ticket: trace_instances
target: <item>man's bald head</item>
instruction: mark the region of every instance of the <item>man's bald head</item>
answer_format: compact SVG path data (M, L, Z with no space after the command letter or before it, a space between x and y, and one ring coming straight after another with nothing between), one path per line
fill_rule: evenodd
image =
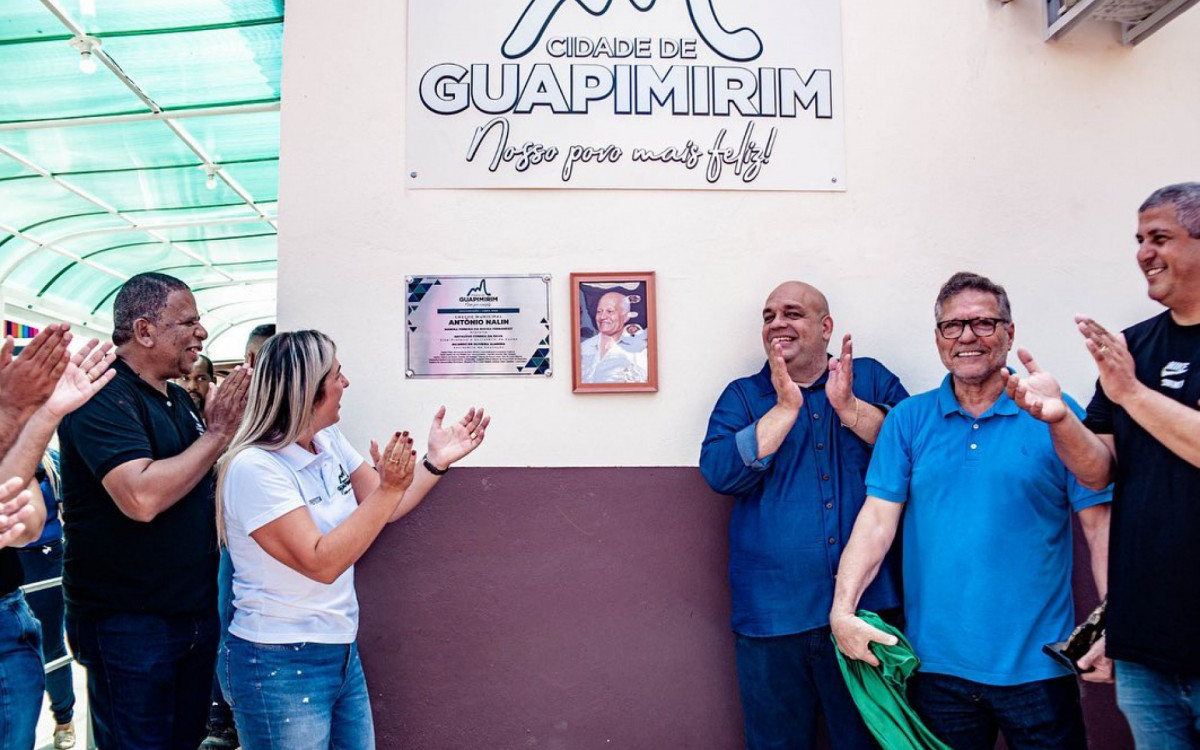
M794 299L801 299L814 310L818 311L824 315L829 315L829 307L827 299L823 293L815 287L805 282L793 280L784 282L775 288L769 296L768 301L778 295L788 296Z
M600 334L611 339L617 339L621 337L624 327L630 316L630 302L628 296L619 292L613 291L603 294L598 302L595 317L596 326Z

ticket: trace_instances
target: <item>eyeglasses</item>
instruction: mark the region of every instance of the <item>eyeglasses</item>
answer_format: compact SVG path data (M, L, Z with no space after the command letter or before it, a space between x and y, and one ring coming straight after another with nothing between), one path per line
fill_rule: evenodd
M1000 318L975 318L971 319L960 319L941 321L935 325L943 338L950 339L959 339L968 326L971 330L976 337L983 337L991 335L995 332L997 325L1009 322Z

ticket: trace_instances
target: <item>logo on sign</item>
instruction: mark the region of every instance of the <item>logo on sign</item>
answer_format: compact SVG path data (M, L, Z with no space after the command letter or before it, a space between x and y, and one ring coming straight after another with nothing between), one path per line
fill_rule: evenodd
M468 290L465 296L460 297L459 301L464 303L495 302L499 300L498 296L493 295L487 290L486 279L481 279L479 285Z
M761 39L755 31L747 27L729 31L718 20L711 0L685 0L692 23L697 33L709 48L726 59L742 62L757 59L762 53L763 47ZM533 50L565 0L531 0L502 46L502 53L506 58L513 59L523 57ZM594 16L603 15L610 7L612 0L575 0L583 9ZM656 0L629 0L636 9L643 12L649 11L655 4Z

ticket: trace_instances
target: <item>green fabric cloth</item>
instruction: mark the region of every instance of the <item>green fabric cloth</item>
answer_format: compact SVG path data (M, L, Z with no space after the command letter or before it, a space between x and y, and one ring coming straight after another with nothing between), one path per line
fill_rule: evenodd
M953 750L949 746L939 740L923 723L909 704L906 696L907 680L921 665L904 633L886 623L873 612L858 610L857 615L869 624L898 638L898 643L893 647L871 642L870 649L882 665L876 668L863 661L848 659L834 646L842 673L854 701L868 728L884 750Z

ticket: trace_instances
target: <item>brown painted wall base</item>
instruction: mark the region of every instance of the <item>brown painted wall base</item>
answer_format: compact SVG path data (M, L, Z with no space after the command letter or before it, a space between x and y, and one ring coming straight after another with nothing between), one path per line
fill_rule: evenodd
M709 491L695 468L605 469L455 469L420 509L386 531L356 569L362 611L360 640L381 749L470 750L621 748L662 750L739 748L743 743L729 615L727 523L731 501ZM1108 690L1087 689L1092 748L1132 748Z

